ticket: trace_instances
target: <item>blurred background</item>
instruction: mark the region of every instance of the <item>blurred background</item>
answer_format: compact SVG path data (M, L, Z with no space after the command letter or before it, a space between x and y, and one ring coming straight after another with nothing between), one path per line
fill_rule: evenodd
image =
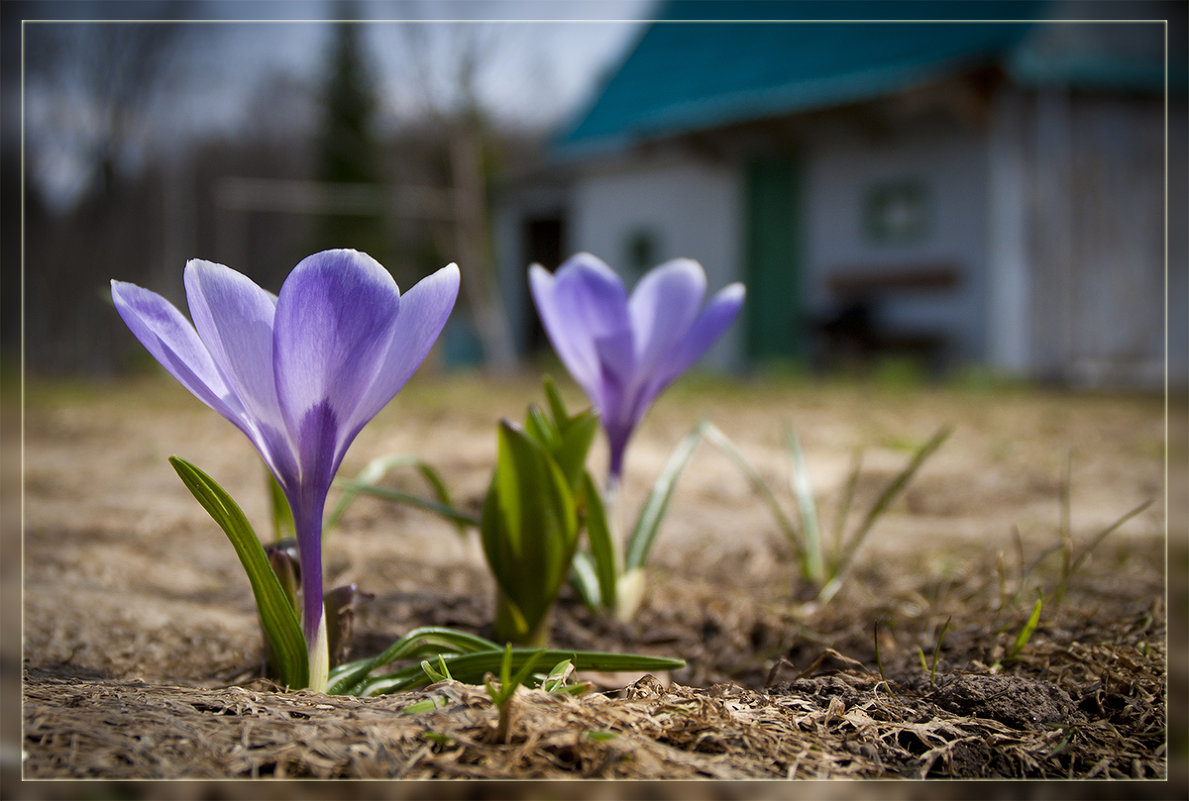
M1186 6L1183 2L758 3L615 0L608 2L234 2L227 0L8 2L3 4L3 349L10 366L23 338L26 368L38 373L106 376L148 365L148 357L123 327L107 298L112 277L151 287L185 308L181 268L193 256L229 264L274 292L300 258L323 247L351 246L376 256L404 288L451 260L464 270L463 295L435 356L440 365L510 370L547 349L526 290L525 269L534 260L554 270L573 251L591 250L631 280L660 261L686 255L706 265L712 290L737 279L750 287L745 315L707 360L711 368L861 370L896 359L932 374L979 370L1071 385L1149 387L1189 381L1185 228Z

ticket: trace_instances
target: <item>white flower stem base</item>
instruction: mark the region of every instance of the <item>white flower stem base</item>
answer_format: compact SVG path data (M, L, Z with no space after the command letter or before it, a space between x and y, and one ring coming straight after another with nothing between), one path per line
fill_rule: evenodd
M621 575L618 580L616 591L616 607L613 611L616 620L626 623L633 619L642 601L646 584L645 580L646 574L644 568L637 568Z
M328 635L325 610L323 610L314 640L309 646L309 689L315 692L323 693L327 690L329 670L329 654Z

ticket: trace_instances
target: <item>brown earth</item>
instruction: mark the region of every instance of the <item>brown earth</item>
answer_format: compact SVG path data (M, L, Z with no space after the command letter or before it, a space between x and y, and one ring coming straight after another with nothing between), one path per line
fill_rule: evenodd
M705 442L683 477L654 551L645 606L630 625L596 619L566 590L553 620L555 647L631 651L685 658L688 666L663 677L595 677L604 687L573 699L522 691L508 741L495 738L496 713L483 689L449 682L414 693L369 699L278 692L259 677L260 639L251 594L231 547L166 464L171 453L189 459L224 484L262 531L266 512L263 470L243 435L164 376L101 384L29 381L24 424L22 731L4 744L4 797L70 797L58 783L15 784L16 765L24 779L324 778L649 779L921 778L954 779L1141 779L1131 797L1183 797L1184 709L1184 667L1184 626L1167 629L1167 610L1182 617L1189 602L1180 581L1166 588L1166 501L1170 506L1170 571L1175 580L1186 573L1183 403L1172 404L1168 485L1163 397L1045 391L1005 386L900 387L870 382L813 383L789 378L731 383L687 378L663 397L640 431L629 458L623 505L634 510L678 439L704 415L726 432L767 477L792 515L782 425L797 426L827 529L854 451L865 451L856 504L860 509L942 423L955 431L867 540L842 591L825 606L807 602L788 545L737 469ZM438 623L485 634L492 614L492 587L477 543L428 513L361 497L326 542L328 584L355 583L376 596L358 612L353 655L371 655L414 626ZM363 432L343 466L349 476L376 455L413 452L441 470L460 504L477 509L492 466L498 417L518 418L541 394L535 381L423 375ZM1145 500L1154 504L1097 544L1058 596L1060 528L1062 476L1071 453L1070 532L1075 558L1103 528ZM1007 654L1040 589L1044 598L1040 625L1015 660ZM120 784L125 797L185 797L191 785ZM13 542L6 524L6 629L12 632ZM6 430L6 499L13 497L12 424ZM439 698L435 711L400 715L399 710L427 697ZM396 473L388 484L423 493L415 475ZM700 797L760 797L719 787ZM5 641L10 690L18 655ZM774 794L781 785L743 785Z

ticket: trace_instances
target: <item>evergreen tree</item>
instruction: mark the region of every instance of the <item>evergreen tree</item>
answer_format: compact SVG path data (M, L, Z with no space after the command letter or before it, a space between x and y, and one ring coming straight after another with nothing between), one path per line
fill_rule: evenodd
M373 79L364 54L361 37L365 29L361 24L334 23L321 97L322 116L315 149L315 179L330 185L348 184L382 186L385 182L381 167L381 154L374 130L376 103ZM335 213L321 216L313 228L315 239L311 250L335 247L350 247L367 252L382 263L389 263L390 257L384 218L377 213L345 214ZM351 19L353 6L343 5L343 19Z

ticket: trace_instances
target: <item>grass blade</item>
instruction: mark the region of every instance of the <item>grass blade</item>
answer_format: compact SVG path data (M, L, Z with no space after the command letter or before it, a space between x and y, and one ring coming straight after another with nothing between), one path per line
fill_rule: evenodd
M242 511L229 494L204 472L184 459L171 455L169 461L185 485L223 530L235 549L251 584L262 626L269 643L280 683L291 689L303 689L309 684L307 645L296 614L285 592L271 567L264 549Z
M795 429L790 424L786 429L786 445L790 453L791 465L790 481L796 504L801 516L805 553L802 568L806 578L815 584L820 584L824 576L824 563L816 505L802 451Z
M1078 556L1072 563L1070 569L1071 574L1076 571L1095 548L1111 533L1120 527L1129 520L1143 512L1154 503L1154 499L1149 499L1134 508L1123 515L1114 522L1094 536L1082 549Z
M856 450L852 456L851 467L845 484L839 498L833 521L832 532L832 540L831 573L836 572L840 555L842 551L842 545L846 524L852 508L854 496L862 466L862 450Z
M268 486L275 541L279 542L296 538L296 529L292 511L279 483L269 470L265 470L266 479Z
M681 440L654 485L641 512L628 543L624 567L624 574L644 567L657 533L675 489L677 481L702 438L706 423L700 423Z
M337 483L345 489L356 494L362 493L386 500L407 504L436 514L452 522L462 531L467 527L476 528L480 525L479 519L447 504L433 501L401 491L355 481L348 480Z
M347 508L361 492L376 495L371 489L383 489L373 486L390 471L402 467L413 467L421 474L432 490L437 500L437 504L401 492L398 497L387 497L386 499L406 503L441 514L453 522L461 535L465 535L467 528L478 525L457 516L463 514L455 510L450 493L440 473L426 462L413 455L397 455L376 458L369 462L352 481L336 481L336 485L343 487L345 491L328 518L323 531L328 531L340 522ZM443 513L443 508L455 511L455 516Z
M1059 522L1059 540L1061 556L1061 572L1055 600L1058 605L1062 600L1069 577L1071 573L1073 544L1072 537L1071 507L1072 471L1073 454L1071 450L1067 452L1059 492L1060 517Z
M598 573L593 559L589 553L585 551L579 550L575 552L571 566L570 582L590 612L597 613L602 605L602 601Z
M1029 618L1018 634L1007 656L1008 661L1016 658L1029 641L1039 622L1042 608L1042 595L1038 587L1037 592L1037 599L1031 614Z
M619 574L617 553L613 535L607 517L601 494L589 473L583 475L583 488L586 501L586 526L590 549L590 557L597 582L599 604L605 608L614 609L617 604L617 579Z
M531 649L513 649L508 670L519 670L530 659L552 661L571 660L577 671L658 671L675 669L684 665L684 660L661 657L595 652ZM478 686L487 674L496 674L502 669L505 651L499 648L487 651L443 657L443 661L457 681ZM384 694L426 686L429 682L418 663L388 675L374 678L362 683L359 694L365 696Z
M849 565L855 554L875 523L905 488L926 459L939 448L952 432L952 428L947 425L938 430L929 440L916 451L904 469L893 478L880 494L840 556L838 574L842 573Z
M717 427L708 422L704 424L704 437L736 464L748 482L753 492L769 509L778 527L786 536L797 560L802 562L805 552L801 543L798 529L788 517L771 489L756 469L746 458L736 445Z
M340 665L330 672L327 693L332 694L343 694L362 681L371 671L398 660L453 653L467 653L487 651L498 648L494 642L478 636L442 627L421 627L411 631L397 640L383 652L377 656Z

